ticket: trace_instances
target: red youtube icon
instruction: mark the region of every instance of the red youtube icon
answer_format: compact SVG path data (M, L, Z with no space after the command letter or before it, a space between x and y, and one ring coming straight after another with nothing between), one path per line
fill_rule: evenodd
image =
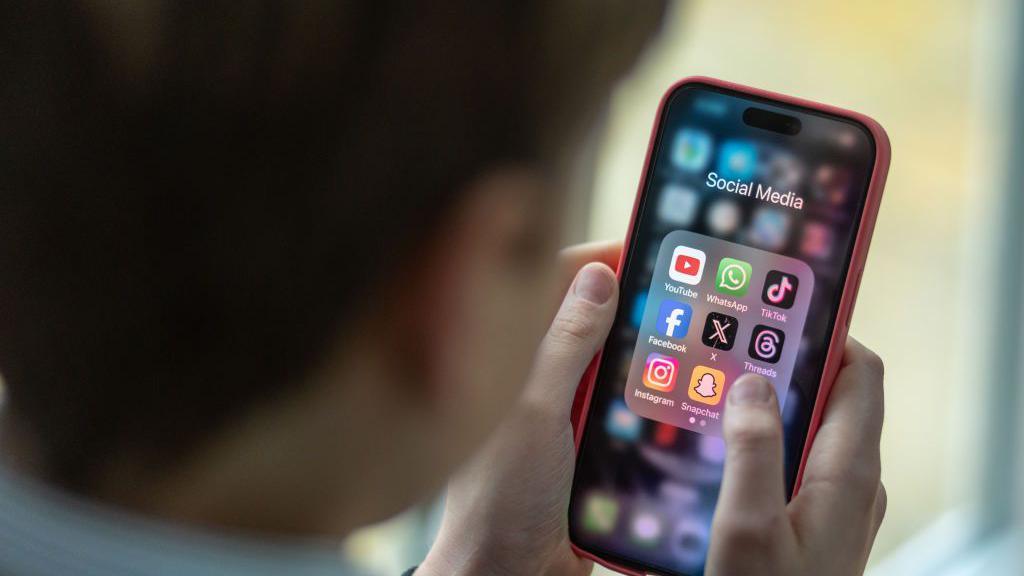
M701 279L706 258L705 253L696 249L684 246L679 246L674 249L668 275L672 280L686 284L695 285L699 283Z
M690 256L680 255L676 260L674 268L679 273L690 276L696 275L700 268L700 261L696 258Z

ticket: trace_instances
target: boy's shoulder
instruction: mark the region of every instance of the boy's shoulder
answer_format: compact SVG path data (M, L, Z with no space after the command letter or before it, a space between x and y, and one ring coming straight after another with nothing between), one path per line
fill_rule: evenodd
M299 544L215 534L146 518L74 496L33 481L0 466L0 574L31 574L35 576L63 576L72 573L88 576L168 576L186 574L197 576L278 576L282 574L305 576L365 576L344 562L337 546L320 543Z

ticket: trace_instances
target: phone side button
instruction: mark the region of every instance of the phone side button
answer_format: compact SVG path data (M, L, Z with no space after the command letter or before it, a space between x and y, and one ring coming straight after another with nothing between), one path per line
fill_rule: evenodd
M853 300L846 318L846 327L849 328L851 323L859 292L861 282L863 275L863 268L861 268L858 273L853 292Z

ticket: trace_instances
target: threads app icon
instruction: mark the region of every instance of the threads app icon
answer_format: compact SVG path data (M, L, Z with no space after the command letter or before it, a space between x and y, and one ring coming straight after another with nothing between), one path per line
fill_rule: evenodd
M785 334L780 330L762 325L756 325L753 331L748 350L749 356L754 359L770 363L776 363L780 359L785 339Z

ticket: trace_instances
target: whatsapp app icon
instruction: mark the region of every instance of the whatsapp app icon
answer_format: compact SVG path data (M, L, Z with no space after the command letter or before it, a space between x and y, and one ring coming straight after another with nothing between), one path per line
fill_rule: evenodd
M723 258L720 262L716 276L715 287L718 292L734 296L740 297L745 295L749 286L752 275L752 269L750 264L744 261L731 258Z

